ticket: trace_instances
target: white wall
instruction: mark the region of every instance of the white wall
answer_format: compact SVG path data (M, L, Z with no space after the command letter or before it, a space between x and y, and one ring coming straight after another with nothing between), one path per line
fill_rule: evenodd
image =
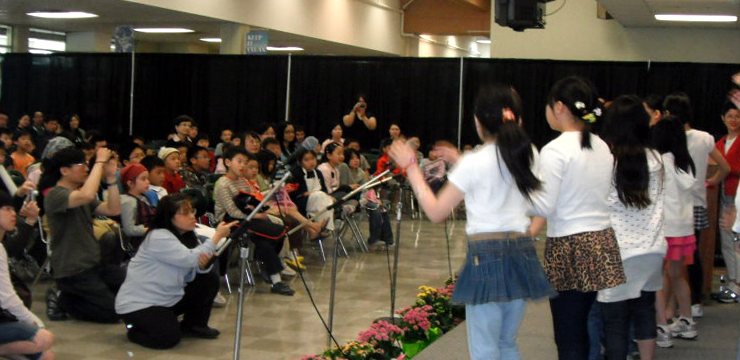
M191 13L238 23L277 30L370 49L397 55L404 54L405 42L400 33L401 29L400 12L372 5L362 0L179 0L123 0L131 2L160 7L183 12ZM374 0L400 10L399 0Z
M422 35L422 37L431 40L418 39L418 52L409 51L406 56L431 57L482 57L486 58L490 56L489 50L490 46L486 44L479 44L475 42L475 37L469 36L434 36ZM410 47L417 43L415 39L409 39Z
M559 12L546 18L547 24L544 30L527 30L522 33L496 25L492 11L491 48L491 57L504 58L578 60L653 61L740 63L740 31L736 30L669 28L625 28L615 20L601 20L596 17L596 0L567 0L565 7ZM560 6L562 0L547 4L549 12Z

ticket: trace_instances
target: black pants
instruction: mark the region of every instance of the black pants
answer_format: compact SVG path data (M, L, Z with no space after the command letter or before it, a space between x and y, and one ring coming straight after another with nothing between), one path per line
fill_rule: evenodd
M369 217L369 229L370 235L368 241L368 243L372 244L378 241L383 241L387 243L393 243L393 236L390 218L387 211L381 210L380 206L376 204L369 204L367 212Z
M696 245L694 253L694 264L687 266L689 284L691 289L691 304L700 304L701 302L704 284L704 278L700 255L699 254L699 249L700 237L702 230L695 229Z
M639 298L611 303L601 303L604 324L606 356L609 359L626 359L628 354L630 325L634 324L635 340L646 340L655 339L657 335L656 328L655 292L643 292Z
M61 293L58 301L62 310L76 318L82 320L103 323L114 323L120 320L114 309L115 297L125 278L125 270L116 265L102 265L73 276L56 279L57 286Z
M265 238L258 236L251 236L251 240L255 247L255 258L263 262L265 266L265 269L268 275L273 275L283 271L283 266L279 254L283 246L284 239L280 239L278 240Z
M559 360L587 360L589 355L588 316L596 296L596 292L583 292L572 290L567 291L560 291L557 297L550 299L550 306L552 315L555 340L557 347Z
M121 315L127 326L127 336L130 341L149 348L160 349L172 348L179 343L182 337L181 327L207 327L210 316L213 300L218 290L219 284L217 272L215 270L208 273L196 275L195 279L186 286L183 298L173 307L166 307L154 306L130 313ZM180 314L184 314L182 325L177 321Z

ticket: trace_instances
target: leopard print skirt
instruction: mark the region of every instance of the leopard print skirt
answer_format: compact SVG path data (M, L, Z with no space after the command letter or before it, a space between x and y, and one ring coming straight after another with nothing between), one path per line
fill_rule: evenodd
M609 228L604 230L574 234L569 236L548 238L545 249L545 271L552 286L558 291L576 290L583 292L596 291L614 287L626 282L623 266L617 241L613 229Z

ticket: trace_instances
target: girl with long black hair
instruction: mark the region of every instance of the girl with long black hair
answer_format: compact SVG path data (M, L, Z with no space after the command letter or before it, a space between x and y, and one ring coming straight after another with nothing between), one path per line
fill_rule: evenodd
M524 314L525 300L543 298L554 294L538 261L529 228L530 220L526 215L532 196L543 186L532 172L536 154L529 139L518 123L521 113L521 102L515 91L507 86L497 85L480 91L475 103L474 121L477 132L484 145L460 158L449 177L449 181L436 196L425 181L414 150L398 140L391 146L390 155L406 173L421 206L433 222L442 222L461 201L465 199L467 219L468 252L466 261L455 289L452 300L466 305L469 350L472 360L520 359L516 341L518 328Z
M618 245L611 224L607 200L612 179L613 161L609 146L600 138L590 131L602 114L602 107L595 90L588 80L578 77L567 77L556 82L552 88L546 108L547 121L551 128L562 133L541 150L539 176L543 183L543 191L533 195L533 214L547 219L547 241L545 251L545 270L552 285L558 292L558 296L550 300L555 339L560 360L571 359L584 360L588 358L589 350L587 319L597 291L617 286L626 282Z
M655 293L662 288L662 266L667 247L663 230L664 192L661 154L651 148L650 127L650 117L638 96L626 95L615 99L606 114L602 134L612 151L615 169L608 199L611 223L617 238L627 282L616 287L599 291L597 297L603 312L606 354L609 359L627 359L630 324L634 325L634 336L637 342L641 360L652 360L656 341Z
M688 150L685 131L682 121L677 117L668 115L653 127L652 133L653 145L661 154L664 165L665 187L665 235L668 246L666 257L667 268L664 278L663 290L658 292L656 304L658 331L657 345L661 347L672 347L672 337L692 339L697 336L696 326L691 311L690 289L683 275L687 265L693 264L696 241L694 230L693 207L694 202L692 189L696 181L696 169ZM676 298L679 309L679 319L668 326L666 316L666 303L672 292Z

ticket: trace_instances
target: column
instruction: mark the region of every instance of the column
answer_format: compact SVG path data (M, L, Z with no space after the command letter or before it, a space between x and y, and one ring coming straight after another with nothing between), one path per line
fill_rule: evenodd
M221 35L220 54L245 54L246 34L250 32L250 27L242 24L229 23L221 25Z

